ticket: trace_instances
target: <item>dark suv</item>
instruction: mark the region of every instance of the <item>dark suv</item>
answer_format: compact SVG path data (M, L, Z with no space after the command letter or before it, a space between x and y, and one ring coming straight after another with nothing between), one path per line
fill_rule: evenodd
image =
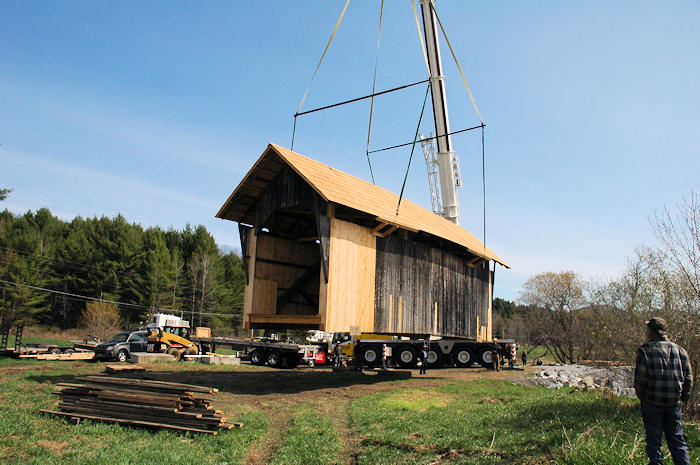
M147 346L148 331L144 330L138 330L119 333L114 336L109 342L98 344L95 349L95 358L99 360L111 360L115 359L121 362L127 361L131 356L131 352L146 352Z

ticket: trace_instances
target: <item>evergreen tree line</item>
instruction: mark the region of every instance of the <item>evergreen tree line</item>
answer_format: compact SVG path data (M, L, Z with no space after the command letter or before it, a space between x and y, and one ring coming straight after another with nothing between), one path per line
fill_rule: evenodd
M35 213L29 211L23 215L16 215L6 210L0 212L0 318L5 323L44 324L65 329L78 327L87 300L80 295L117 302L123 325L128 328L149 320L152 312L173 312L191 321L193 325L231 328L240 325L245 281L240 258L235 252L221 250L204 226L188 226L181 230L142 227L129 222L122 216L85 219L79 216L68 222L58 219L45 207Z

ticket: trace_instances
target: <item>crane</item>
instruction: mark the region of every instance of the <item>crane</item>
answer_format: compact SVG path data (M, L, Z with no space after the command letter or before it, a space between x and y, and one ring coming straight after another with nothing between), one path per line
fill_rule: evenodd
M452 144L446 98L446 93L437 31L436 16L433 6L434 0L420 0L430 77L429 77L436 134L434 139L422 139L421 143L427 165L433 211L448 219L456 224L460 224L458 197L456 189L461 183L458 158L455 156ZM437 141L437 154L434 147L433 141ZM439 198L437 186L439 181Z

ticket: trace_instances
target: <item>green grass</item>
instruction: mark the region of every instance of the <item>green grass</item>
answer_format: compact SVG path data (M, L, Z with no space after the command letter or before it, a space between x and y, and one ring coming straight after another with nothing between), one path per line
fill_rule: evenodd
M23 345L30 344L44 344L57 345L63 347L71 347L74 343L68 340L63 339L23 336L22 341ZM14 348L15 340L15 336L11 334L8 338L7 348Z
M642 463L644 459L643 429L636 400L606 398L598 393L584 393L570 394L566 391L554 391L517 385L495 380L484 380L476 382L453 384L439 388L418 390L399 390L356 399L351 406L352 417L367 449L360 462L364 464L427 463L443 458L454 464L542 463L571 464L625 464ZM691 448L691 463L700 460L700 435L696 427L686 429Z
M75 377L100 371L103 364L78 362L48 362L0 358L0 463L4 465L123 464L244 464L247 456L259 449L268 464L346 464L349 443L360 465L400 464L557 464L576 465L645 463L643 432L637 400L608 397L596 392L576 393L512 384L504 379L385 379L373 375L337 374L311 370L283 371L251 366L214 366L190 363L149 365L149 372L168 380L221 387L215 405L235 421L245 422L245 427L207 436L140 429L85 421L75 427L63 419L37 413L39 409L57 407L56 383L72 381ZM686 421L686 435L691 451L691 463L700 463L700 430L696 423ZM362 386L370 395L335 395L341 393L350 394Z
M337 463L338 441L334 426L330 419L319 410L317 405L305 404L293 416L291 425L285 432L283 441L272 462L276 465L321 465Z
M96 372L96 364L58 365L56 369L39 371L27 370L19 374L4 375L0 387L0 464L39 464L43 465L76 464L162 464L166 463L241 464L251 444L267 430L268 419L261 411L249 411L232 420L245 422L244 428L220 432L217 436L181 434L167 431L152 431L110 424L83 422L77 426L69 425L65 420L37 413L42 408L55 408L57 397L50 394L58 389L42 379L51 378L56 382L67 381L77 375ZM217 402L217 407L227 407Z

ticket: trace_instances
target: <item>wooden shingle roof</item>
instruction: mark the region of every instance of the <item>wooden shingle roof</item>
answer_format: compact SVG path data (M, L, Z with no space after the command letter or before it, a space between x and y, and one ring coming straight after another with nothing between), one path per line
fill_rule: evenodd
M266 185L282 168L281 161L287 164L298 174L325 200L363 212L373 216L379 221L412 231L420 231L452 242L468 249L473 254L489 260L493 260L504 266L510 267L505 261L488 248L467 230L432 212L406 199L402 200L399 215L396 214L398 195L351 175L332 168L319 162L271 143L221 208L216 217L240 222L245 219L243 212L246 206L251 207Z

